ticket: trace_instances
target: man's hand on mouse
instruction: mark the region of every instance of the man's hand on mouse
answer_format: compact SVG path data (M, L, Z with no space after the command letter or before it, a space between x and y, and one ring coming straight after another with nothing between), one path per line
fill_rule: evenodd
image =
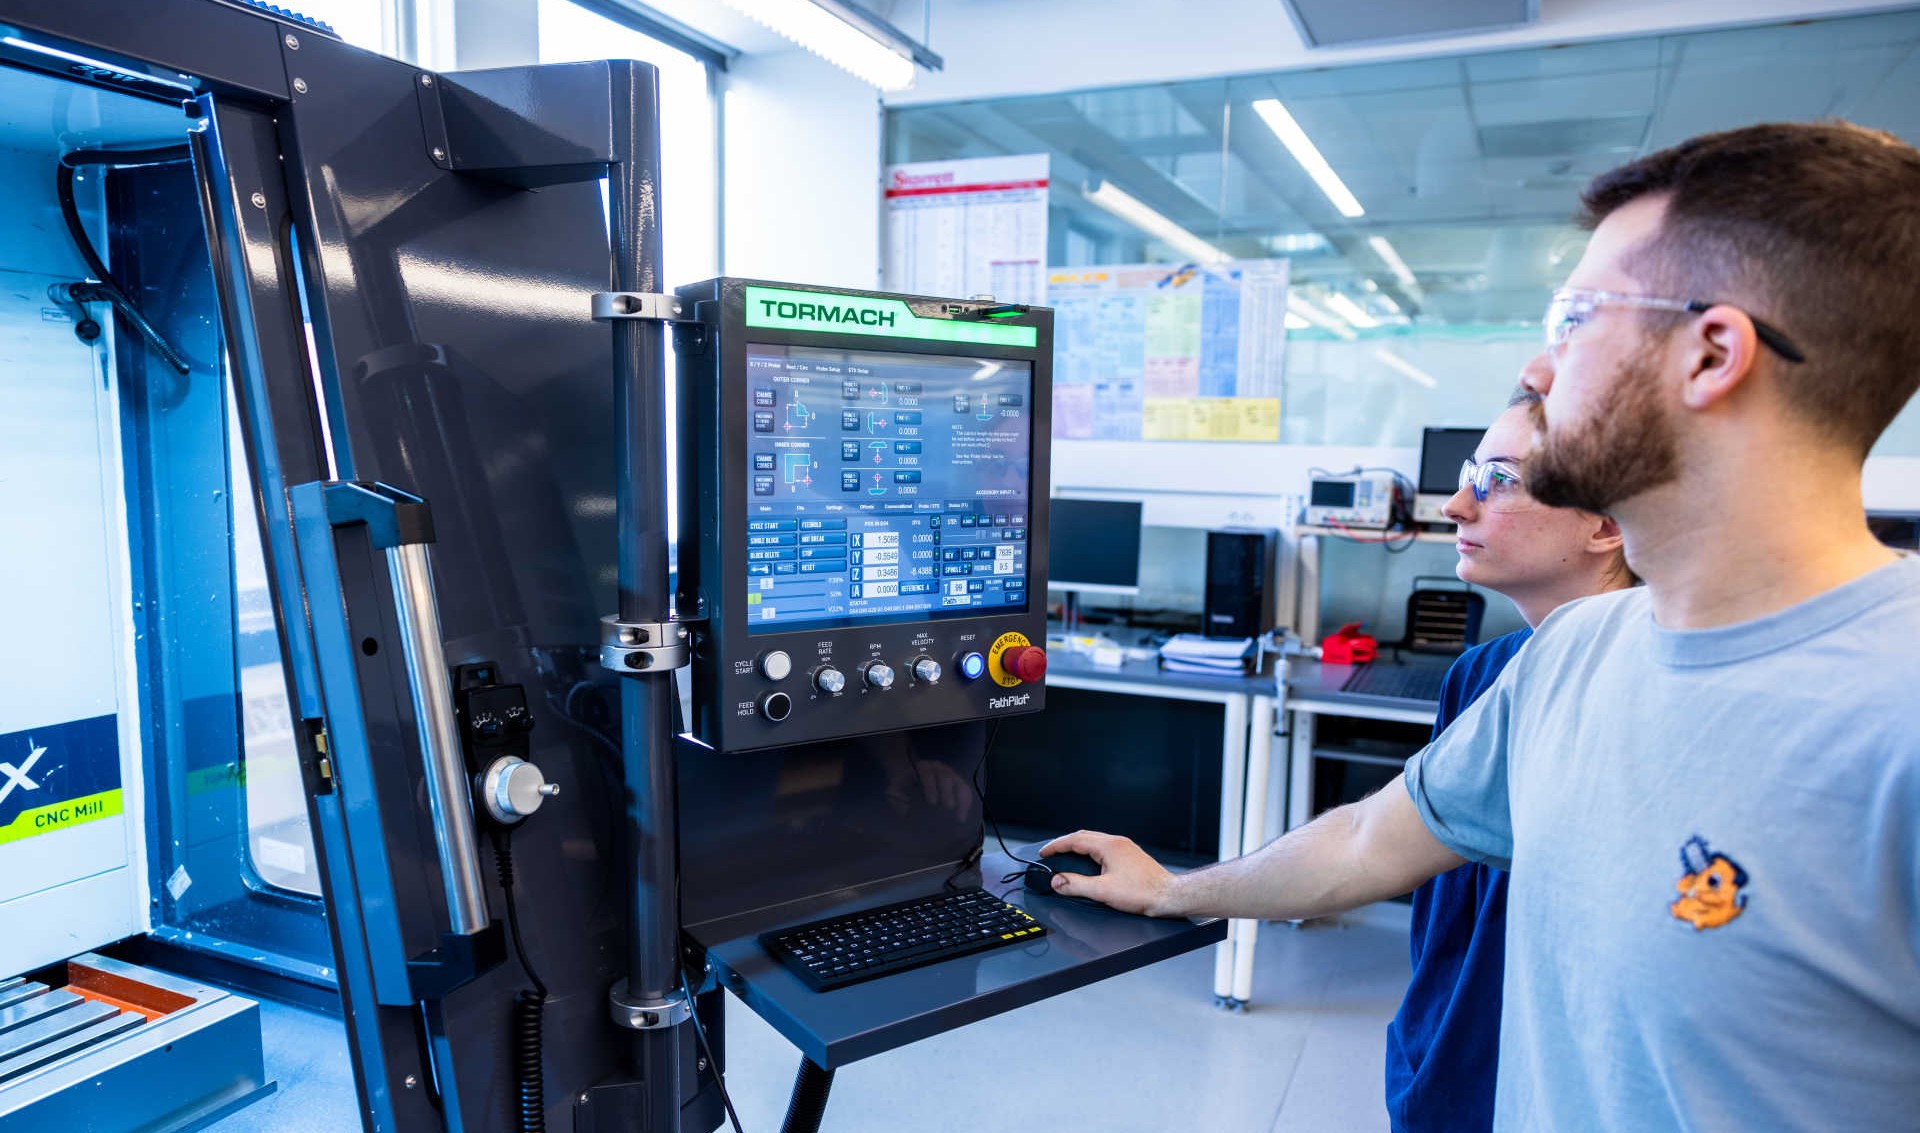
M1084 854L1101 865L1101 874L1094 876L1063 872L1055 874L1050 882L1055 893L1095 900L1122 911L1157 916L1176 915L1167 903L1175 878L1128 838L1084 830L1054 840L1040 850L1041 858L1065 852Z

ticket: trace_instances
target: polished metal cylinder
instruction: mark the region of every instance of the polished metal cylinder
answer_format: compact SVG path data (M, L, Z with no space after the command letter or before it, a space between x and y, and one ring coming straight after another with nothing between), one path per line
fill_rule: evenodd
M388 548L387 553L424 770L435 841L452 931L465 936L477 933L488 925L488 910L476 848L473 817L452 698L452 684L445 660L427 544L405 544Z

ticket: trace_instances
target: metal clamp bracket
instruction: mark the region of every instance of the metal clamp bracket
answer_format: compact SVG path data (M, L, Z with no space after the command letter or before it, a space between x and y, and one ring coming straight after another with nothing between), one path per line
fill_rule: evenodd
M676 669L687 666L691 660L691 629L698 621L672 621L656 623L626 623L619 621L616 614L601 618L601 665L611 671L624 674Z
M609 1004L612 1020L619 1026L634 1030L650 1030L676 1026L686 1022L692 1016L692 1001L682 992L673 992L663 999L655 1001L643 1001L630 998L628 994L629 981L622 979L613 985L609 993Z
M692 320L684 314L685 305L679 297L670 294L635 292L604 292L592 294L591 317L596 321L629 320L646 320L667 322Z

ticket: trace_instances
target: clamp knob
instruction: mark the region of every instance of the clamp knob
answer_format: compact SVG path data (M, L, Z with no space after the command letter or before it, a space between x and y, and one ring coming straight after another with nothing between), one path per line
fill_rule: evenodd
M895 673L891 666L882 661L874 661L865 666L864 673L866 683L872 688L883 691L891 688L895 680Z
M557 784L546 782L542 773L536 765L516 757L505 757L494 762L482 776L481 800L490 817L500 823L510 825L520 821L537 811L546 798L557 796L561 790Z

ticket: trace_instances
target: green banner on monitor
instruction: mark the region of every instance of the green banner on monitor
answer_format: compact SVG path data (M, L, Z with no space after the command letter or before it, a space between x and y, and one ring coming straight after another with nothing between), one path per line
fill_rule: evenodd
M918 317L902 300L753 286L745 287L746 326L784 330L863 335L944 342L1021 347L1037 346L1036 327Z

